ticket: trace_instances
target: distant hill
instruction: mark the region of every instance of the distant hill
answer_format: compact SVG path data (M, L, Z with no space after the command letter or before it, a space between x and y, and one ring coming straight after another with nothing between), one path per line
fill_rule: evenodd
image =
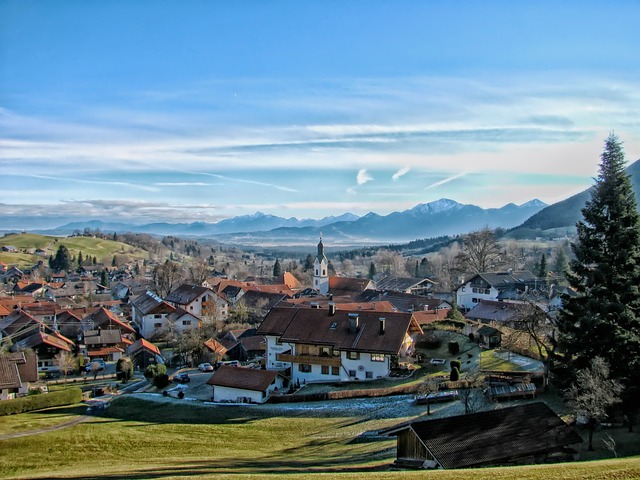
M591 188L549 206L533 215L520 225L509 232L508 235L516 237L536 235L540 236L544 236L545 231L553 231L557 229L562 229L573 228L582 217L581 211L591 196ZM630 176L632 185L639 205L640 205L640 160L639 160L630 165L626 169Z
M60 245L65 245L69 250L72 256L77 256L81 251L84 258L95 257L99 263L110 265L114 254L123 260L143 259L148 258L148 252L140 248L118 241L89 237L73 237L63 238L27 233L25 234L6 234L0 238L0 247L9 245L14 246L18 249L18 253L0 252L0 260L8 264L17 264L23 267L29 267L35 264L39 260L48 261L49 256L54 255ZM36 249L42 250L36 255Z

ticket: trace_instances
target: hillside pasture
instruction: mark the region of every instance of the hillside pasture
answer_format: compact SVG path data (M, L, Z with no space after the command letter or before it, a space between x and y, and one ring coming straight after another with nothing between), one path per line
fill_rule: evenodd
M27 233L23 234L11 234L0 237L0 246L11 245L19 249L19 253L0 252L0 260L11 265L16 264L20 267L31 267L39 260L47 261L50 255L54 255L60 245L65 245L69 250L71 255L77 257L81 251L84 258L95 257L101 264L110 265L114 255L123 257L127 260L141 259L148 258L148 252L119 241L90 237L55 237ZM35 249L41 249L45 251L45 255L34 255Z
M280 478L285 475L290 479L316 478L363 479L377 478L392 479L431 478L441 480L460 478L460 471L391 471L391 464L395 458L395 439L377 436L377 430L411 419L392 409L379 410L315 408L213 406L183 401L148 401L126 396L115 401L101 417L65 429L27 437L0 440L0 478L137 479L204 478ZM466 470L463 475L478 479L619 479L640 478L640 457L626 459L538 466ZM62 421L74 412L51 410L57 421ZM28 428L27 422L12 419L15 428Z

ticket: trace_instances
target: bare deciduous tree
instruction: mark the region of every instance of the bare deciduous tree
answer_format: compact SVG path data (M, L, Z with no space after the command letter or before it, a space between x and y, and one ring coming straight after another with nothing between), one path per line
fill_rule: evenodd
M191 284L196 285L202 285L206 279L210 274L210 270L208 265L206 261L200 259L189 266L188 271L189 272L188 279Z
M64 351L60 351L54 358L66 383L68 374L74 370L77 366L77 359L72 353Z
M475 274L489 271L495 269L496 264L500 258L501 250L496 240L494 232L487 227L480 230L470 233L462 237L462 249L457 258L461 271Z
M158 295L163 298L167 296L183 279L182 271L179 264L166 259L164 264L156 266L153 270L153 281L155 290Z
M623 385L618 381L610 378L610 369L608 364L602 357L594 357L590 363L590 367L577 371L576 382L567 390L566 395L570 405L578 415L583 415L587 420L587 426L589 430L589 443L588 450L593 451L593 433L598 423L607 417L607 410L610 406L620 402Z

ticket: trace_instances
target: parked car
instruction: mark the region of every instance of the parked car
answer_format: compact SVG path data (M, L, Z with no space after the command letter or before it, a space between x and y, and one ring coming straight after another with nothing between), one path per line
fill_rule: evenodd
M186 373L178 373L180 374L176 374L173 378L173 381L179 383L186 383L190 382L190 378L188 374Z
M198 365L198 369L202 372L212 371L214 370L213 366L209 363L202 363Z
M97 370L97 371L101 371L105 369L106 367L106 363L101 359L97 359L92 361L84 367L86 372L91 372Z
M232 360L230 361L221 361L217 362L217 367L219 367L223 365L227 366L240 367L241 365L239 361L237 360Z

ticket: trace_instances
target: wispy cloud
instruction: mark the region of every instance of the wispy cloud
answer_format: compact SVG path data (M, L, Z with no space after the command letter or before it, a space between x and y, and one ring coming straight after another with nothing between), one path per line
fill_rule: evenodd
M409 173L410 169L409 167L404 167L396 172L392 175L392 179L393 181L397 181L400 178L408 173Z
M434 183L424 188L424 190L427 190L441 186L455 180L463 177L469 174L469 172L464 172L457 174L444 179Z
M247 179L236 178L223 175L209 173L203 172L185 172L188 173L193 173L201 175L209 176L217 178L234 182L243 183L261 186L267 187L286 192L298 192L299 190L292 188L280 185L264 182L255 181Z
M9 175L18 176L29 178L42 179L63 182L71 182L85 184L128 187L151 192L157 192L158 189L147 185L135 184L136 183L118 181L104 180L96 180L66 177L32 174L22 174L8 173Z
M368 174L366 169L360 169L357 174L356 179L358 187L359 186L363 185L368 182L373 180L372 176Z
M152 185L159 186L171 186L182 187L203 186L207 186L222 185L220 184L209 183L201 182L156 182Z

